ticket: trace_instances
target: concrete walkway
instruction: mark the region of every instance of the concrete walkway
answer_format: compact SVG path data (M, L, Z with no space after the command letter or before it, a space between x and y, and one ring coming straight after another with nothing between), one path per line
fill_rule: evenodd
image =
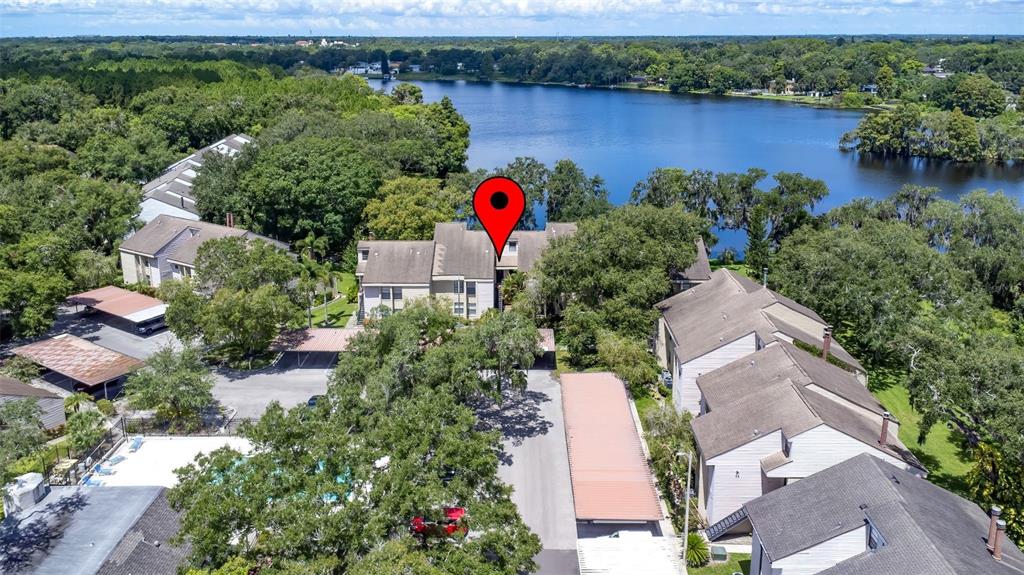
M563 575L579 573L576 545L576 525L565 438L560 386L549 370L531 370L528 374L528 388L520 395L509 395L501 406L492 405L479 410L481 420L502 431L504 452L498 475L515 489L512 498L525 522L541 539L543 550L536 559L540 575Z

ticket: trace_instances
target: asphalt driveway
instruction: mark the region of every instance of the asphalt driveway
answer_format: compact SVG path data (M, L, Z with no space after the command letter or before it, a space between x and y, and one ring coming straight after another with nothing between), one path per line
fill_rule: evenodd
M576 526L562 411L560 385L549 370L531 370L528 374L528 387L522 394L509 396L501 406L488 405L477 410L482 421L502 431L504 452L498 475L515 489L512 498L525 522L541 539L544 549L536 559L540 575L562 575L579 573L576 548Z

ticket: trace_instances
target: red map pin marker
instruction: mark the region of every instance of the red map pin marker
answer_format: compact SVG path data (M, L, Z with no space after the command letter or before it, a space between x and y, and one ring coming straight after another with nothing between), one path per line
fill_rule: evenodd
M507 240L522 216L525 208L525 196L520 186L513 180L503 177L492 177L482 182L475 191L473 199L473 204L476 215L484 227L495 249L498 259L500 259Z

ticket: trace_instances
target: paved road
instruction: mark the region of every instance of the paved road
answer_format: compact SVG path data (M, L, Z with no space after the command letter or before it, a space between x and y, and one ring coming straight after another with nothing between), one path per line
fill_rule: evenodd
M276 400L286 408L304 404L312 396L326 393L329 370L323 369L287 369L269 368L257 372L241 373L228 370L219 370L215 372L214 397L221 402L224 407L236 409L235 419L248 419L261 417L269 404Z
M575 516L569 472L562 411L560 386L549 370L531 370L528 374L528 388L522 395L509 397L500 408L496 406L480 410L481 419L503 430L505 455L499 469L500 477L515 488L512 498L526 523L541 539L544 549L537 558L540 575L562 575L578 573Z

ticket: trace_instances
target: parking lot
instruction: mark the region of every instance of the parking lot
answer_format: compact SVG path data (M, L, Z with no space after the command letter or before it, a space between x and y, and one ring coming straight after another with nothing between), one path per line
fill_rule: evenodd
M252 419L260 417L271 402L276 401L286 408L304 404L311 396L325 394L331 369L292 369L272 367L254 372L240 372L224 369L215 371L214 397L228 410L235 410L234 419Z
M139 359L145 359L163 347L170 345L179 346L178 340L170 331L165 329L149 336L141 336L135 333L134 324L100 312L87 315L76 311L74 306L64 306L59 309L56 322L46 337L50 337L64 333L69 333L96 344Z

